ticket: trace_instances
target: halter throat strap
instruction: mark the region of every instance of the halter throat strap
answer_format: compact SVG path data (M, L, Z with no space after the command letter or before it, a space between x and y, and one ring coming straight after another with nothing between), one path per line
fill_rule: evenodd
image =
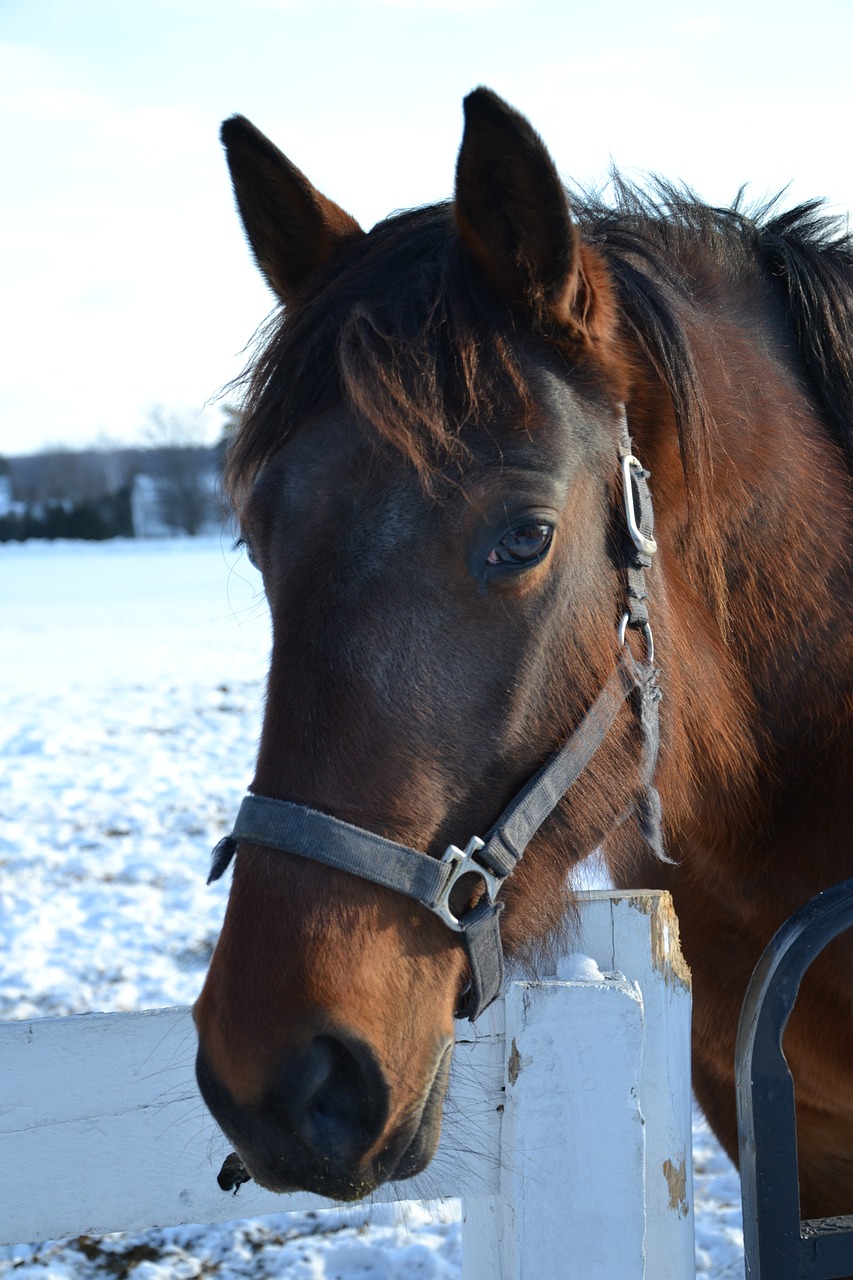
M275 849L327 865L411 897L438 916L448 928L460 934L469 961L470 982L456 1015L474 1020L499 995L504 977L499 921L503 905L498 896L506 878L511 875L538 830L575 783L603 743L626 699L634 695L643 741L641 792L636 808L640 829L655 856L667 861L661 838L660 802L653 784L659 741L657 706L660 698L647 612L644 572L654 551L648 477L631 453L626 430L620 451L626 494L627 526L636 553L629 559L628 605L622 626L643 629L647 647L646 661L636 660L627 646L622 647L614 670L572 734L518 792L483 839L474 835L463 850L452 844L439 859L303 805L251 794L242 801L233 830L214 848L208 884L222 876L241 842ZM458 881L473 874L483 882L483 893L472 908L456 916L449 900ZM633 497L641 514L637 523Z

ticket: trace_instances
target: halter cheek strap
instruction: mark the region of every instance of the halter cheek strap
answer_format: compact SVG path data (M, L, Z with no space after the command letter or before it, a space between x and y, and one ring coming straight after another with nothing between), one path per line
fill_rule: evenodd
M470 983L456 1014L474 1020L499 994L503 979L503 955L498 921L504 904L497 899L504 882L517 865L534 835L579 777L605 739L625 699L634 696L643 739L642 788L636 806L640 829L655 856L667 862L662 843L660 801L653 783L659 744L658 707L660 692L646 605L645 571L654 552L652 508L646 473L631 453L626 429L620 450L625 490L626 523L634 552L629 553L627 607L620 629L622 640L628 627L643 629L646 641L646 661L637 661L626 646L621 649L615 669L573 733L516 795L483 840L474 835L463 850L451 844L440 860L305 806L253 794L244 797L232 832L215 847L208 884L222 876L240 843L254 844L291 853L336 868L411 897L438 916L448 928L460 934L469 961ZM483 894L471 909L456 917L450 905L452 890L463 876L476 874L483 883Z

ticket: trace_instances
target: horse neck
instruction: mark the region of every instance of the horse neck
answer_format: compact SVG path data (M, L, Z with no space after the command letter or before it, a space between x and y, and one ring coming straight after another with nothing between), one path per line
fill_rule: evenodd
M698 325L691 336L708 406L711 465L703 479L707 515L704 525L690 517L673 413L668 394L651 377L628 408L633 432L651 468L661 549L658 579L669 649L665 658L670 749L662 767L661 785L672 814L732 844L751 836L761 804L768 812L802 780L804 752L812 770L831 767L837 777L841 718L841 683L850 697L851 665L849 471L796 373L797 361L772 314L722 320L716 308L712 324ZM715 559L722 571L722 592L711 586Z

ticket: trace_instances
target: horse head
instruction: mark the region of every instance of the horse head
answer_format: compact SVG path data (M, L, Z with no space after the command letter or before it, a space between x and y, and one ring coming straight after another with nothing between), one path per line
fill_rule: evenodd
M608 270L595 248L583 242L552 160L528 122L486 89L469 95L453 202L391 217L366 234L244 118L227 121L222 130L239 210L258 265L283 307L251 379L245 416L229 457L227 479L245 544L262 574L274 623L268 691L253 794L308 808L433 858L491 829L498 815L584 716L618 665L626 588L619 455L632 376ZM242 837L224 925L195 1014L200 1040L198 1073L203 1095L256 1181L277 1191L302 1188L347 1200L423 1169L437 1146L456 1013L472 977L460 936L421 903L371 879ZM523 961L554 938L572 903L566 875L630 814L643 784L637 719L623 697L604 739L501 888L503 948ZM484 880L474 873L455 883L450 906L457 917L481 901Z

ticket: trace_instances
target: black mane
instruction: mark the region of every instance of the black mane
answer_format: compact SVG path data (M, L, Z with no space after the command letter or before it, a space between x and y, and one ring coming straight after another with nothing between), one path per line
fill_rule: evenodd
M734 282L759 270L779 295L800 355L801 370L817 402L823 406L830 428L853 459L853 238L843 218L826 213L823 200L809 200L787 210L782 207L785 191L750 206L742 187L731 207L716 207L703 202L691 190L655 177L644 188L612 175L613 202L608 203L599 192L572 192L572 205L589 241L605 254L618 289L625 317L636 339L670 389L679 421L687 422L702 412L702 398L690 349L676 308L672 304L673 293L689 304L702 268Z

